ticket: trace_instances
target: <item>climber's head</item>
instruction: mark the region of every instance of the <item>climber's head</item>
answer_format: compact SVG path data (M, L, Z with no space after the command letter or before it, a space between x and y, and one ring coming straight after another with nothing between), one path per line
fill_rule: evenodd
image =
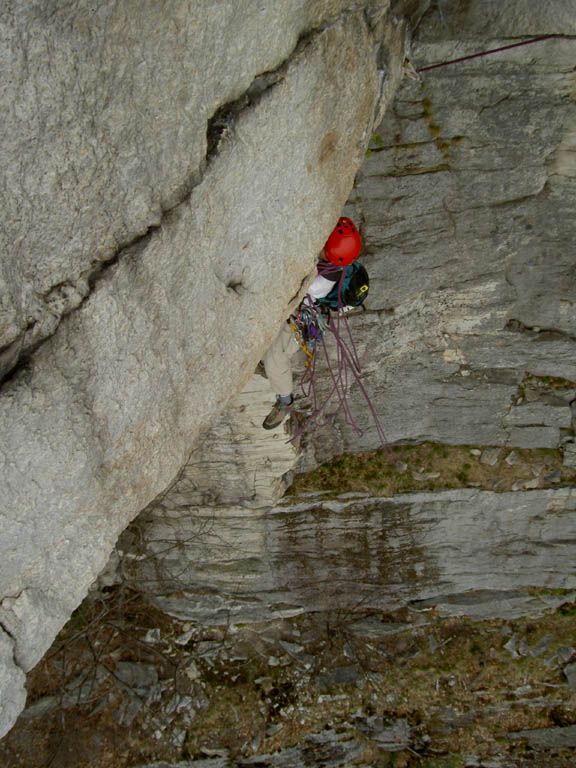
M352 263L358 258L361 248L361 240L358 232L352 220L346 217L341 217L336 226L330 235L324 247L324 255L326 260L338 266L346 266Z

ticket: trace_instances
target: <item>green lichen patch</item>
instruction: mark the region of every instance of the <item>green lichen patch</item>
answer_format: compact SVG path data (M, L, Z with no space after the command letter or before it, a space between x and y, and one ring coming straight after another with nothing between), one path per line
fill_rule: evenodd
M550 392L562 390L576 389L576 383L565 378L553 376L538 375L526 372L520 386L524 388L532 388Z
M296 496L316 491L325 491L335 495L352 492L369 493L375 496L390 496L408 491L435 490L469 487L482 488L499 492L553 487L559 484L576 482L576 472L563 466L561 450L555 449L494 448L483 446L457 446L426 442L415 445L395 445L390 451L382 449L367 453L338 455L311 472L296 475L287 494Z

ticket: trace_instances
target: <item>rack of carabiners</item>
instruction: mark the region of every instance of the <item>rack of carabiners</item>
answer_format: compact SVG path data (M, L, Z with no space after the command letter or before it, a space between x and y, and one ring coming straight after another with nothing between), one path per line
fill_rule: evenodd
M296 339L306 354L306 368L310 367L313 363L314 357L314 352L318 344L322 341L323 335L326 329L326 320L322 312L317 308L309 305L303 302L298 309L296 313L291 316L289 325L294 334Z

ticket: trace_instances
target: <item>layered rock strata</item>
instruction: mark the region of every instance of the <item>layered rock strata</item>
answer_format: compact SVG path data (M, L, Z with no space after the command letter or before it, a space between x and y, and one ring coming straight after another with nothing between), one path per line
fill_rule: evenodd
M422 608L433 607L442 615L467 615L481 618L538 615L576 595L576 577L573 572L576 513L576 492L571 488L552 490L497 493L475 489L405 494L391 498L364 497L286 501L269 509L253 509L244 506L176 507L165 502L138 520L147 540L145 549L129 550L126 575L154 598L156 605L171 615L210 624L267 620L312 611L389 611L405 605ZM536 593L543 589L551 591L549 598Z

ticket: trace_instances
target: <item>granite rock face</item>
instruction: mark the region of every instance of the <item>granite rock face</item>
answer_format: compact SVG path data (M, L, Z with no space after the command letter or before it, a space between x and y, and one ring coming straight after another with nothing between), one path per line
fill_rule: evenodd
M26 699L26 693L24 688L25 676L21 668L13 662L14 646L14 641L0 628L0 687L2 694L0 701L0 722L12 724L24 707Z
M363 365L362 381L391 441L553 448L563 445L566 466L574 461L576 302L573 255L576 112L576 80L573 67L576 24L570 2L525 9L487 0L478 4L444 1L430 8L415 36L404 72L545 34L567 35L422 73L420 81L407 78L377 131L373 127L402 77L405 23L387 14L388 3L334 3L246 4L240 20L231 3L218 9L218 44L208 35L215 10L190 20L187 5L173 6L158 24L152 2L134 24L117 8L90 13L80 3L49 15L37 6L18 6L1 18L19 88L10 92L6 190L22 207L7 206L10 254L3 264L2 315L4 385L0 393L0 433L11 439L2 452L3 493L0 626L11 636L2 659L2 679L14 684L35 663L102 567L120 532L141 508L148 508L120 540L120 570L175 616L213 623L281 617L310 610L411 607L450 615L515 616L538 612L574 596L574 488L496 494L474 489L380 499L360 498L277 503L293 469L310 469L333 454L375 449L379 438L360 392L351 391L352 416L363 432L360 437L343 421L292 446L283 430L265 435L258 430L273 397L264 382L249 378L255 364L312 275L315 258L342 207L361 227L372 288L366 310L349 317ZM29 91L51 102L33 135L46 139L41 151L19 140L34 108L21 96ZM71 79L68 69L99 58L114 65ZM18 57L22 40L30 40L28 60L44 63L30 79ZM391 7L418 17L426 3L408 2ZM227 41L221 57L193 57ZM42 237L56 257L52 268L43 261ZM4 730L19 707L17 699L2 716ZM74 104L85 121L74 138ZM143 97L150 78L160 98ZM370 151L350 188L371 134ZM266 45L252 31L262 21ZM563 592L542 598L541 588ZM321 387L330 385L320 366ZM209 429L226 404L230 409Z
M371 286L366 312L353 312L349 318L363 366L362 381L391 441L549 448L564 446L565 464L570 465L574 436L576 301L574 275L574 137L576 129L574 39L559 37L422 73L420 80L406 78L371 144L345 211L361 225ZM514 616L551 606L527 588L573 590L574 500L572 488L502 494L476 490L404 495L395 499L313 500L294 506L287 500L263 509L236 479L230 486L219 468L245 473L244 441L233 439L234 451L223 437L228 425L242 420L243 401L232 407L208 438L215 455L192 459L179 482L179 497L150 508L140 520L148 540L146 553L158 552L164 540L185 542L181 565L172 550L153 575L135 559L135 570L166 610L182 617L216 622L235 615L241 621L337 606L348 609L359 603L385 609L408 603L433 604L441 611L482 616ZM409 63L416 69L524 40L536 34L574 34L574 22L568 5L540 8L533 14L489 1L479 6L448 2L429 10L415 34ZM364 398L352 388L352 416L363 432L360 437L340 418L332 429L304 434L296 469L307 471L333 454L377 449L379 438ZM179 581L172 574L185 574L185 599L170 597ZM319 366L320 387L330 388L328 373ZM235 430L258 431L257 418ZM259 398L254 387L242 397Z
M562 400L557 390L525 393L530 377L575 381L576 287L573 248L576 223L572 213L575 192L576 78L573 70L575 21L570 3L556 3L530 10L491 1L471 4L442 2L443 18L432 8L417 29L412 48L412 65L418 69L544 34L567 35L423 72L420 80L405 79L392 107L372 141L370 153L357 177L347 211L361 226L366 251L364 259L372 280L367 312L352 318L354 333L363 350L364 380L389 439L554 448L573 435L569 396ZM354 399L353 414L365 434L360 440L343 424L325 441L310 446L310 464L334 452L374 448L379 440L362 396Z
M240 389L310 279L317 256L345 202L386 91L380 69L386 60L391 83L400 80L405 23L386 18L387 4L334 2L245 3L203 4L200 10L182 2L161 11L150 1L134 11L106 3L94 9L81 1L56 8L16 2L1 13L7 123L3 137L6 256L1 277L3 372L8 375L0 391L2 534L0 625L12 636L15 651L4 659L14 679L37 662L105 563L120 532L134 516L173 483L198 438Z
M4 127L0 147L3 169L0 191L4 216L0 281L0 377L6 374L28 350L53 333L63 316L86 300L106 265L118 258L121 250L161 225L167 212L185 200L202 178L214 147L210 127L218 128L262 73L278 72L310 32L336 23L343 13L363 15L376 26L390 3L331 0L322 3L293 1L269 4L251 0L242 3L176 2L164 7L150 0L138 4L137 11L108 1L95 6L83 0L58 5L15 0L5 5L0 15L1 55L4 88L1 99ZM345 62L351 73L356 67L354 56L363 50L361 40L359 48ZM334 148L344 149L333 136ZM269 149L277 141L271 135ZM266 78L256 88L266 87Z
M155 506L173 509L192 505L205 506L236 504L240 502L245 507L257 508L274 506L284 493L299 456L299 441L291 441L284 428L271 431L262 429L262 423L275 399L267 380L258 375L253 375L233 403L204 435L200 445L193 451L175 483Z

